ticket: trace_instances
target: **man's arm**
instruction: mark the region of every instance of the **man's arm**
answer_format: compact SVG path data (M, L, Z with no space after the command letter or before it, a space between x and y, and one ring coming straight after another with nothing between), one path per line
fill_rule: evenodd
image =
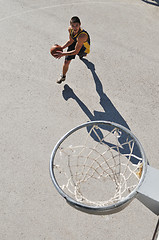
M85 34L81 33L78 38L77 41L75 48L75 50L70 51L65 54L67 55L74 55L78 54L84 43L85 42L87 41L88 36Z
M81 33L79 37L78 38L75 48L76 49L68 52L57 52L57 58L61 58L63 56L70 55L74 55L78 54L84 42L86 42L88 37L86 34Z

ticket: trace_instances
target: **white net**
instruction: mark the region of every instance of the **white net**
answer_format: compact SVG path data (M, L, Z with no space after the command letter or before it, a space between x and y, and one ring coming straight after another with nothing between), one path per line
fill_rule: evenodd
M133 138L122 130L111 126L93 125L91 126L82 128L72 134L61 143L56 153L53 167L56 180L63 191L72 198L77 201L86 205L93 206L106 206L111 205L120 201L130 194L138 184L142 171L142 161L141 154Z

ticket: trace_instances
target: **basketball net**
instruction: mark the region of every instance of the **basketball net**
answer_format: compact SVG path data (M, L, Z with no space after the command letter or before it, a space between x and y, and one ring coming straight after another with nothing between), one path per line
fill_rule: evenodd
M140 153L136 149L135 141L130 135L115 127L107 130L95 125L84 129L81 134L77 137L77 133L74 133L66 139L58 148L53 166L57 182L63 191L72 198L77 201L90 206L107 206L119 202L132 192L138 184L142 173L142 159Z

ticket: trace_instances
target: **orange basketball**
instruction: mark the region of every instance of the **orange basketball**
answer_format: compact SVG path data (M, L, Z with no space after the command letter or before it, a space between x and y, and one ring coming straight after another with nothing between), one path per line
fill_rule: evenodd
M51 55L55 57L54 54L58 51L62 51L63 53L62 47L59 45L55 45L51 47L50 51Z

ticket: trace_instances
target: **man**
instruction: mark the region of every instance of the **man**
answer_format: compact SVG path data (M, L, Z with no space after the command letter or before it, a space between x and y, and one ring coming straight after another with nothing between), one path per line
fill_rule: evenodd
M70 27L68 28L69 34L69 40L62 46L62 49L64 49L68 47L67 52L64 52L58 51L55 56L56 58L60 58L64 56L65 56L65 60L63 66L63 70L62 74L58 80L57 83L59 84L66 80L66 74L68 70L69 66L70 63L72 59L75 59L75 56L78 55L81 60L84 56L86 56L90 51L90 39L89 35L85 30L81 28L81 24L80 19L76 16L75 16L71 18L70 23Z

